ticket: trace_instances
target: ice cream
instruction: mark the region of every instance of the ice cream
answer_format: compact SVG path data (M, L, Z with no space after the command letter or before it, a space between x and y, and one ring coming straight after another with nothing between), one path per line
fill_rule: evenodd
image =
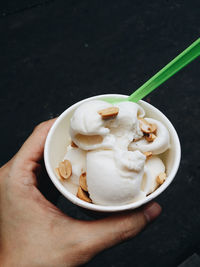
M69 178L65 179L62 175L58 166L57 173L63 185L71 192L83 200L99 205L112 206L121 205L134 202L145 197L156 189L166 179L165 166L161 158L162 154L170 147L170 140L167 128L159 121L152 118L145 118L145 110L139 105L132 102L122 102L116 105L112 105L101 100L95 100L86 102L79 106L75 111L71 119L70 128L69 132L71 137L72 143L68 146L66 154L63 160L71 165L71 174Z

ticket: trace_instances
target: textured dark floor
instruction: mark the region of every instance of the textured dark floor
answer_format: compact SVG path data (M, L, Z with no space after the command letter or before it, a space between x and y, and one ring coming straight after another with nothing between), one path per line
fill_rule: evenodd
M185 1L181 0L134 1L130 0L97 1L93 0L78 1L29 0L7 1L0 1L0 106L1 120L0 143L0 162L2 166L18 149L31 132L34 126L38 123L58 115L73 103L87 97L104 93L120 93L129 94L144 82L197 38L200 34L200 0ZM163 213L159 218L137 237L131 240L106 251L95 257L87 266L99 266L120 267L124 266L147 267L171 267L179 265L192 255L200 252L200 176L200 146L199 142L200 134L199 112L200 100L200 60L198 59L164 84L146 99L165 113L175 126L180 137L182 148L182 158L179 171L174 181L167 190L157 199L163 207ZM79 208L74 206L60 196L48 179L40 184L45 195L55 203L59 197L59 206L65 211L78 218L91 218Z

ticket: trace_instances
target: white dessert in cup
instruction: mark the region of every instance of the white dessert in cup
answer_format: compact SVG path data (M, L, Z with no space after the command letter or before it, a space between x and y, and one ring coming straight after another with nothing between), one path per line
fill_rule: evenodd
M159 194L167 187L174 177L180 161L180 144L175 130L166 117L159 111L148 103L141 101L138 104L130 102L123 102L113 105L103 101L103 98L110 96L108 95L94 97L81 101L67 110L60 116L51 129L45 145L45 161L49 175L56 186L66 197L76 204L93 210L106 211L115 211L135 208L147 202ZM65 163L70 164L71 172L66 179L63 175L62 168ZM58 144L56 149L56 136L59 137ZM66 143L61 149L61 143ZM148 130L149 125L154 128ZM58 158L58 151L61 152ZM62 142L60 138L66 140Z

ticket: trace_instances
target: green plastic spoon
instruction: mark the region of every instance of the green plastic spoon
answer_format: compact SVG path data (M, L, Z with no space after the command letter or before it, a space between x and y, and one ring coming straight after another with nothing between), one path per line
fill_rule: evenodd
M124 101L128 101L137 102L146 96L172 76L200 55L200 38L199 38L194 42L186 49L163 68L158 72L151 78L140 87L132 94L127 98L115 98L103 99L106 101L113 104L116 103Z

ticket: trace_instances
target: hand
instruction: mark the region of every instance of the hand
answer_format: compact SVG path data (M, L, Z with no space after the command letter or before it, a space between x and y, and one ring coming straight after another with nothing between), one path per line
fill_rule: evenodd
M93 221L81 221L71 218L64 214L55 206L44 197L37 188L37 175L40 170L40 162L43 156L44 145L47 134L54 121L54 120L41 123L36 128L15 156L0 169L0 258L1 266L7 267L24 266L33 267L42 266L53 267L76 266L84 263L88 261L99 252L105 249L134 236L140 232L148 223L156 218L161 213L161 207L156 203L151 203L139 210L127 212L110 216L106 218Z

